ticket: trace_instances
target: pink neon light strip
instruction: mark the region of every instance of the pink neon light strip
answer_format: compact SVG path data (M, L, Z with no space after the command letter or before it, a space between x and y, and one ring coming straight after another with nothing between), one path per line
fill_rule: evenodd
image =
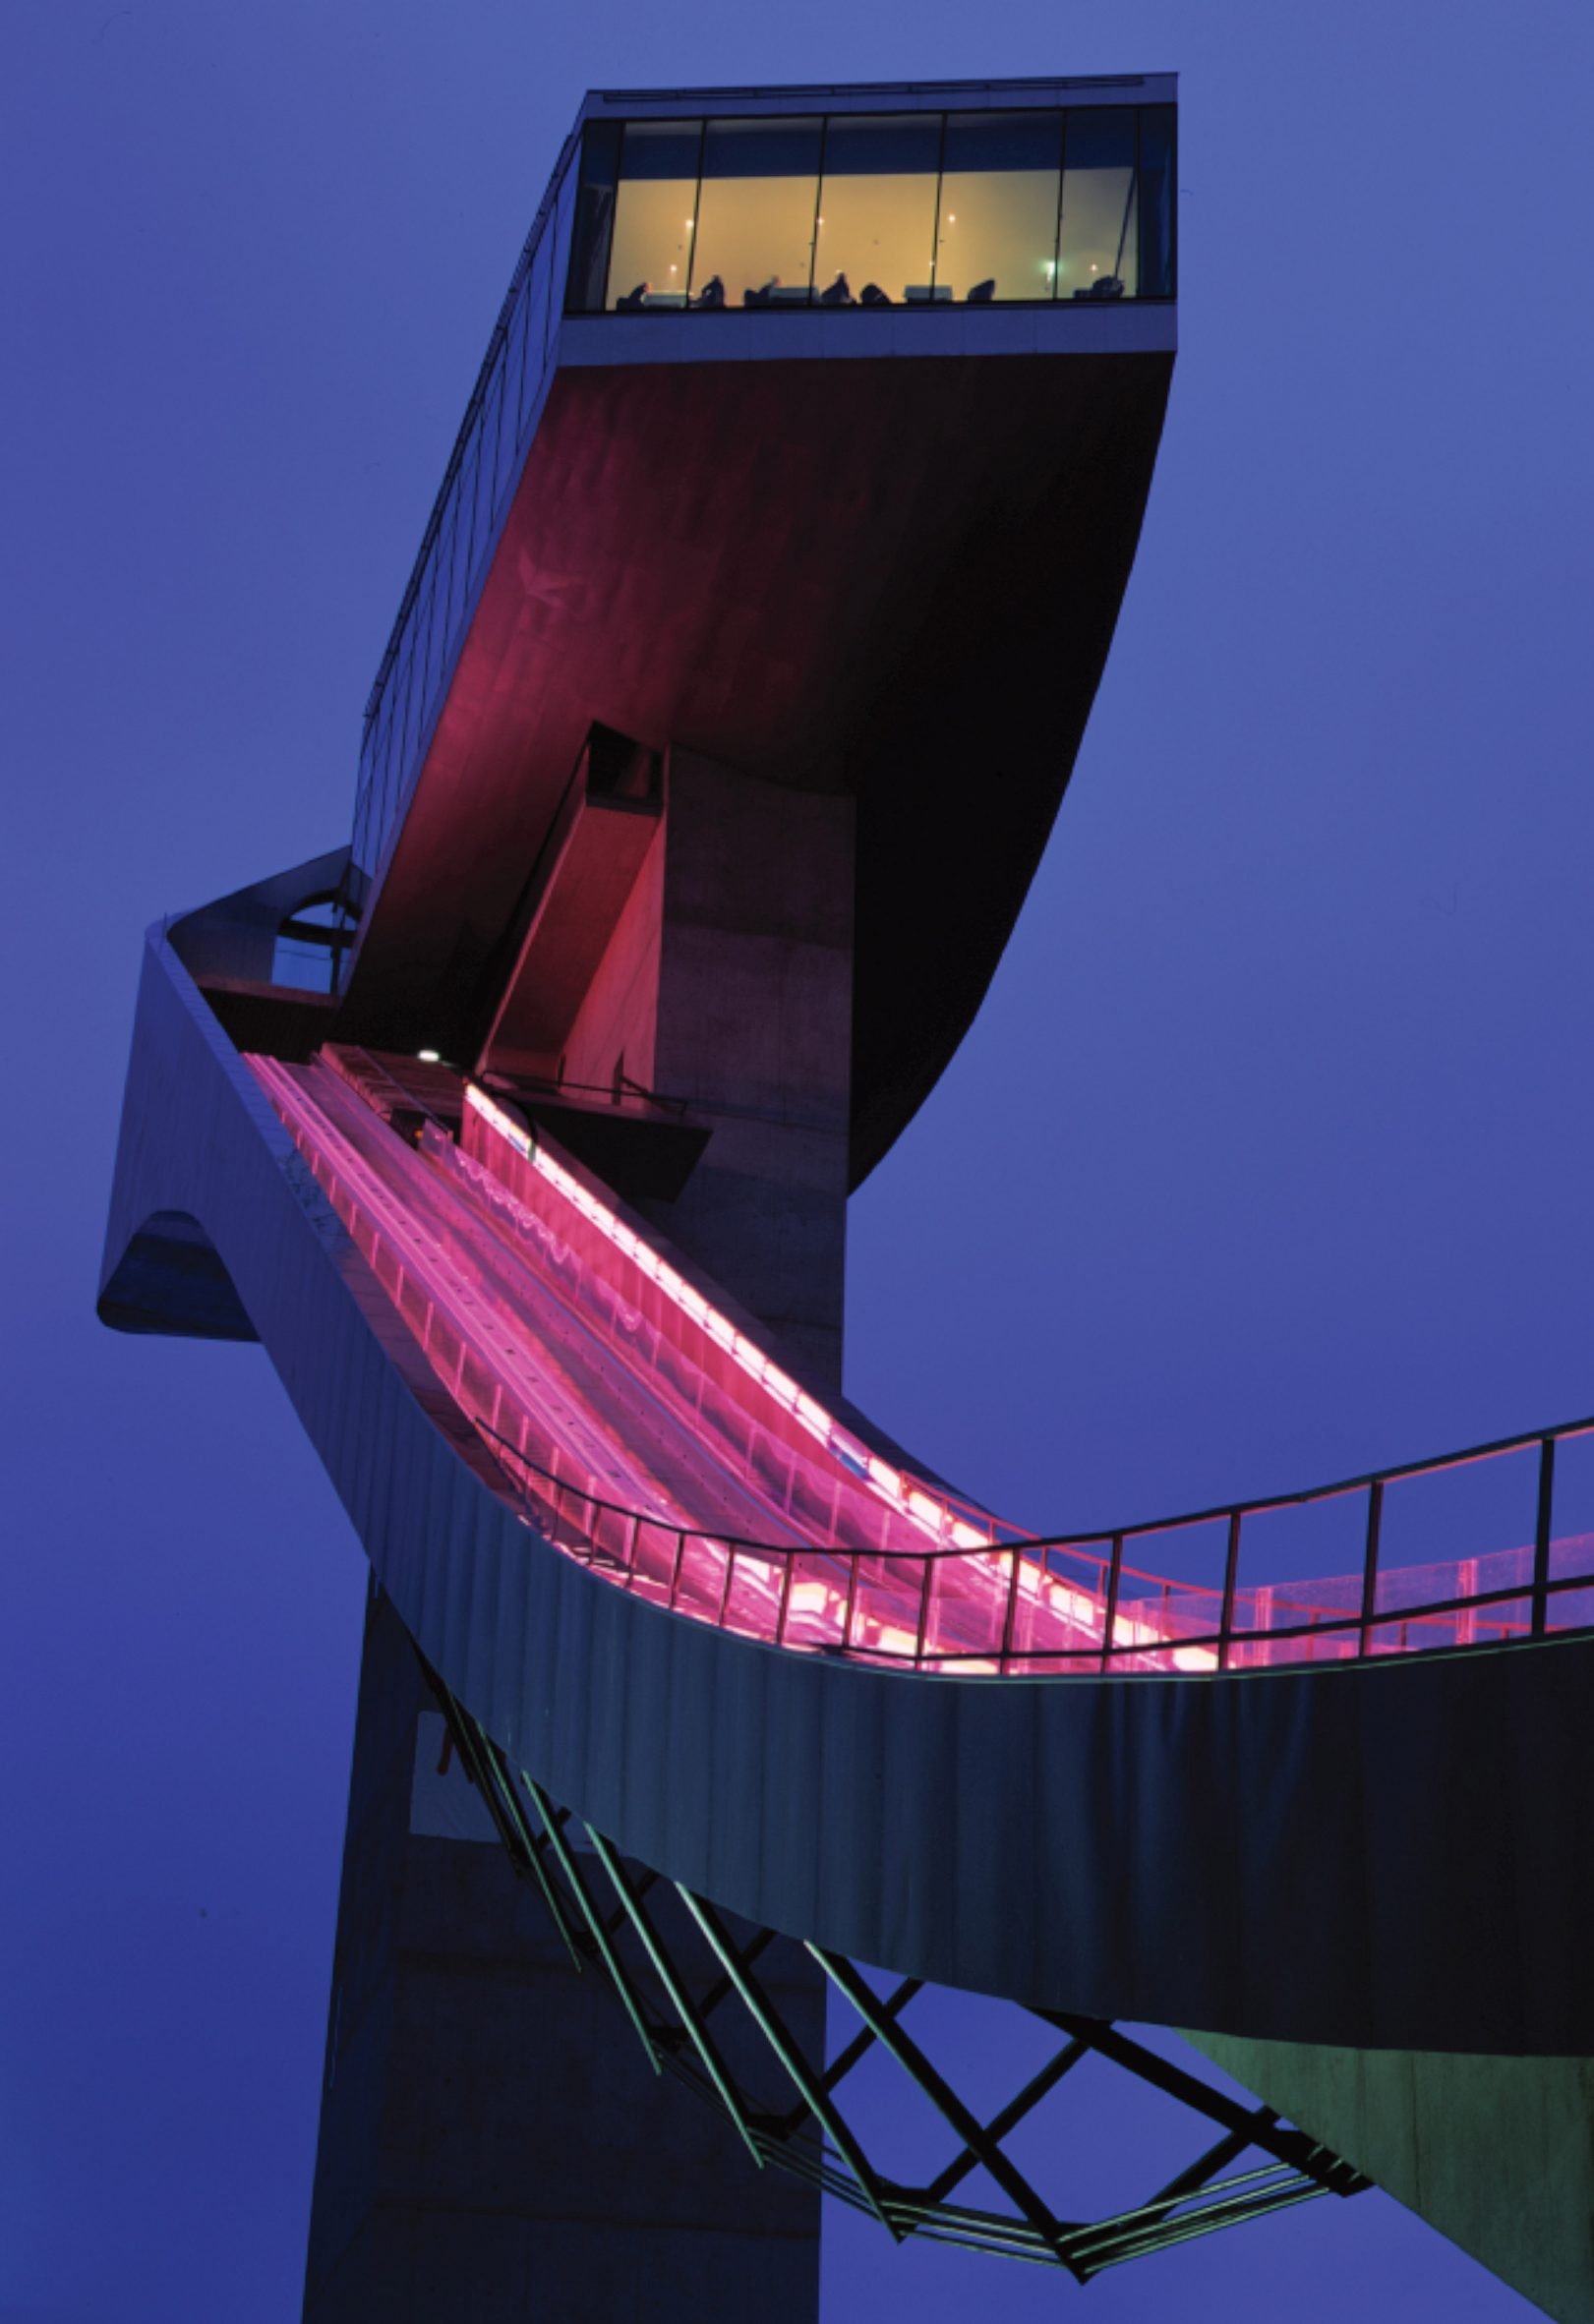
M577 1178L559 1163L478 1085L467 1081L464 1100L474 1113L715 1343L727 1352L758 1389L802 1425L823 1449L938 1547L990 1549L999 1530L993 1517L976 1526L925 1482L895 1468L845 1428L823 1405L801 1388Z
M1097 1583L1056 1572L1057 1546L1029 1552L976 1528L943 1495L874 1455L616 1213L479 1089L466 1092L472 1114L504 1157L532 1174L551 1201L545 1233L559 1247L558 1206L567 1206L735 1365L752 1397L798 1425L821 1456L930 1545L932 1554L839 1549L802 1532L787 1549L692 1529L702 1521L628 1468L623 1377L618 1444L569 1381L559 1386L553 1345L539 1335L531 1277L489 1223L472 1218L469 1188L442 1165L459 1151L441 1139L430 1163L398 1141L325 1067L294 1069L249 1060L446 1389L502 1455L506 1436L519 1446L544 1534L601 1573L683 1613L797 1649L819 1647L974 1672L1071 1666L1031 1659L1047 1652L1092 1669L1101 1652L1106 1612L1098 1559L1075 1558ZM1126 1570L1114 1623L1115 1668L1210 1671L1214 1592L1165 1583ZM1372 1652L1516 1635L1526 1628L1525 1604L1515 1600L1417 1622L1412 1640L1394 1606L1376 1611ZM1514 1549L1454 1565L1400 1571L1398 1593L1407 1606L1489 1590L1526 1590L1533 1553ZM1292 1624L1329 1618L1355 1604L1359 1576L1244 1592L1235 1627L1267 1629L1276 1608ZM1230 1668L1359 1652L1355 1631L1314 1639L1236 1641ZM1556 1541L1551 1572L1579 1578L1594 1558L1594 1542ZM1564 1597L1557 1628L1594 1623L1594 1588ZM725 1456L710 1432L698 1434L707 1479ZM530 1221L512 1188L513 1168L501 1173L510 1212Z

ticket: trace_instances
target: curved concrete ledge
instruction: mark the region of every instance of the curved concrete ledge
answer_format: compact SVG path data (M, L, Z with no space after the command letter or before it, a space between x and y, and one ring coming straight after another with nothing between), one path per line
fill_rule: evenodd
M405 1335L268 1104L157 928L146 950L100 1310L118 1324L140 1309L138 1279L163 1216L196 1221L277 1369L401 1617L449 1686L535 1779L633 1855L750 1918L885 1968L1039 2005L1279 2041L1547 2055L1594 2052L1594 1985L1585 1974L1594 1886L1584 1836L1594 1822L1594 1640L1219 1677L983 1681L903 1675L757 1646L624 1597L540 1540L490 1480L472 1434L406 1357Z

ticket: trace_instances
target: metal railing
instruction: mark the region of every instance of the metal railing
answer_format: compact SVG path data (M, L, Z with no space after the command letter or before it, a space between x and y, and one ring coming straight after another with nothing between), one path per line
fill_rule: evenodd
M947 1498L881 1464L904 1502L903 1521L871 1544L826 1540L810 1514L792 1516L786 1541L759 1540L693 1524L664 1492L650 1512L609 1496L599 1476L536 1417L524 1394L541 1359L504 1308L484 1309L468 1269L458 1284L435 1227L418 1236L404 1190L356 1154L282 1068L257 1063L322 1184L495 1470L557 1545L627 1591L671 1610L766 1643L913 1670L994 1676L1232 1671L1528 1641L1594 1626L1594 1533L1556 1533L1558 1453L1594 1431L1594 1417L1294 1493L1264 1496L1139 1524L1037 1539ZM1516 1460L1534 1511L1513 1545L1459 1557L1389 1560L1391 1497L1418 1481ZM1275 1515L1336 1503L1356 1521L1360 1554L1349 1570L1300 1581L1245 1581L1246 1528ZM738 1445L697 1418L704 1450L731 1483L762 1438L752 1428ZM1183 1581L1138 1562L1154 1540L1166 1554L1206 1553L1210 1577ZM923 1500L922 1543L909 1508ZM675 1402L676 1386L656 1373L657 1388ZM797 1470L786 1492L796 1512ZM768 1498L768 1480L747 1478Z
M916 1551L763 1541L671 1523L612 1501L552 1472L480 1419L476 1425L557 1544L626 1589L674 1610L775 1643L907 1667L993 1675L1055 1672L1101 1675L1112 1669L1219 1671L1510 1643L1594 1627L1594 1534L1557 1540L1553 1532L1556 1448L1594 1431L1594 1419L1488 1443L1439 1460L1404 1464L1295 1494L1272 1495L1097 1533ZM1380 1567L1384 1502L1388 1486L1537 1449L1537 1521L1532 1543L1437 1565ZM1245 1520L1365 1494L1364 1558L1359 1572L1327 1580L1238 1587ZM1126 1544L1215 1524L1226 1528L1223 1581L1209 1591L1129 1564ZM950 1569L981 1578L958 1609L966 1624L984 1619L989 1635L963 1646L951 1642L945 1576ZM834 1635L794 1634L794 1595L807 1581L821 1586ZM1382 1586L1453 1570L1465 1583L1398 1603L1381 1599ZM1040 1637L1050 1592L1077 1602L1050 1614L1098 1637L1048 1644ZM915 1611L911 1642L887 1644L867 1631ZM1281 1601L1304 1618L1257 1621L1259 1599L1270 1610ZM1084 1596L1100 1608L1093 1622L1077 1600Z

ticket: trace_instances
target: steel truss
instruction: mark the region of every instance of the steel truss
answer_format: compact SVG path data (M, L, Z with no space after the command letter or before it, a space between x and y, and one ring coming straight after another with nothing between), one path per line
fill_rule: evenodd
M705 1898L624 1858L606 1837L554 1802L506 1756L424 1661L457 1753L520 1877L536 1886L576 1970L597 1969L624 2008L653 2071L670 2073L727 2115L755 2166L784 2169L876 2219L899 2243L911 2236L1063 2268L1082 2284L1108 2268L1326 2194L1352 2196L1371 2182L1267 2107L1248 2107L1105 2022L1047 2009L1029 2012L1063 2038L1045 2063L987 2121L978 2120L907 2030L906 2015L924 1985L910 1978L879 1994L855 1963L812 1943L804 1945L858 2027L828 2063L781 2009L757 1970L777 1932L733 1921ZM1049 2204L1004 2143L1082 2062L1092 2054L1178 2102L1220 2134L1143 2203L1091 2224L1063 2217ZM951 2131L956 2151L928 2183L909 2186L883 2175L838 2106L837 2089L875 2047L895 2060ZM976 2172L1006 2200L1006 2211L972 2208L950 2198ZM1261 2165L1223 2178L1250 2151L1265 2157Z

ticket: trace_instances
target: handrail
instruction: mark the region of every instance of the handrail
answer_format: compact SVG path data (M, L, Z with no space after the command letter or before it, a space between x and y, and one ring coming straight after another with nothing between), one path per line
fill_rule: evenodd
M555 1545L671 1610L781 1646L969 1674L1169 1669L1213 1674L1328 1655L1336 1659L1546 1638L1555 1607L1560 1629L1594 1628L1594 1533L1555 1537L1557 1445L1594 1432L1590 1418L1291 1493L1269 1495L1132 1526L1039 1537L1004 1528L985 1511L948 1535L949 1501L844 1431L845 1465L863 1477L882 1468L895 1505L925 1533L921 1544L882 1531L879 1544L802 1539L813 1518L793 1522L794 1540L763 1542L691 1521L668 1491L657 1514L608 1498L598 1475L532 1415L491 1337L477 1342L473 1291L458 1309L441 1249L406 1226L404 1198L352 1150L337 1161L294 1096L284 1068L265 1059L252 1060L334 1203L498 1471ZM1499 1548L1380 1566L1386 1493L1388 1485L1537 1450L1537 1506L1519 1540ZM1361 1493L1368 1497L1359 1571L1241 1585L1243 1531L1248 1519ZM1178 1581L1126 1563L1128 1545L1222 1525L1227 1537L1209 1573ZM781 1409L801 1409L802 1392L749 1342L749 1378L782 1383ZM839 1424L815 1404L816 1437L829 1449ZM616 1239L622 1225L590 1195L583 1204ZM575 1201L583 1190L561 1167L550 1184ZM644 1239L628 1226L617 1247L636 1257ZM501 1116L520 1149L537 1157L535 1142ZM498 1118L500 1109L468 1087L472 1107ZM647 1277L664 1283L667 1270L655 1254ZM519 1441L498 1425L511 1414Z
M601 1098L613 1107L633 1098L679 1119L689 1115L693 1101L664 1095L622 1072L615 1082L605 1084L585 1082L556 1075L524 1074L510 1075L483 1075L483 1086L495 1097L506 1096L514 1103L522 1092L531 1091L539 1097L570 1093Z
M1494 1646L1546 1635L1548 1600L1565 1593L1594 1590L1594 1571L1552 1578L1539 1542L1533 1544L1534 1578L1368 1613L1366 1598L1353 1609L1326 1608L1324 1618L1264 1628L1235 1623L1233 1574L1242 1517L1254 1509L1300 1505L1357 1488L1376 1490L1391 1479L1439 1473L1540 1442L1552 1473L1555 1441L1591 1430L1589 1422L1504 1440L1446 1458L1374 1473L1358 1481L1210 1513L1231 1518L1229 1560L1222 1594L1127 1569L1137 1580L1162 1581L1164 1599L1193 1590L1222 1598L1218 1626L1184 1636L1147 1629L1143 1610L1156 1600L1121 1597L1123 1531L1101 1536L1034 1538L974 1549L955 1547L895 1550L844 1543L770 1543L648 1514L590 1492L536 1461L479 1417L476 1429L551 1487L556 1519L566 1518L565 1495L587 1513L588 1562L624 1577L627 1592L637 1583L636 1545L642 1528L677 1537L667 1605L675 1611L685 1542L714 1545L726 1552L714 1624L726 1628L738 1556L787 1564L774 1642L785 1644L793 1575L800 1558L841 1558L852 1565L841 1640L817 1651L922 1670L969 1665L975 1673L1000 1674L1045 1664L1092 1665L1100 1673L1125 1659L1176 1656L1209 1657L1213 1671L1229 1670L1235 1648L1269 1649L1297 1640L1335 1642L1356 1635L1357 1653L1337 1659L1381 1658L1371 1632L1400 1632L1397 1652L1409 1651L1408 1629L1453 1616L1529 1603L1530 1618L1489 1628L1494 1635L1454 1643ZM1043 1575L1046 1553L1108 1538L1114 1543L1111 1558L1091 1560L1100 1568L1104 1598L1100 1644L1054 1647L1015 1644L1012 1630L1024 1564ZM932 1569L940 1561L986 1562L1007 1559L1006 1610L1000 1646L969 1649L934 1645L926 1633ZM925 1572L913 1649L875 1645L853 1635L857 1568L906 1562ZM627 1556L603 1551L594 1539L598 1513L622 1520L627 1530ZM507 1481L535 1509L541 1497L510 1476ZM1114 1636L1121 1617L1140 1635ZM1369 1557L1376 1561L1377 1532L1369 1529ZM1540 1532L1550 1522L1541 1495Z
M1361 1630L1360 1615L1335 1615L1330 1620L1267 1629L1215 1631L1168 1640L1125 1640L1104 1648L1080 1649L1029 1647L1007 1651L1003 1658L1010 1663L1070 1662L1149 1656L1175 1648L1181 1652L1249 1644L1268 1645L1304 1638L1328 1640ZM1508 1601L1521 1601L1529 1593L1519 1585L1509 1585L1491 1591L1390 1610L1380 1617L1374 1627L1392 1629ZM855 1642L847 1651L852 1656L900 1661L913 1666L974 1663L988 1667L997 1657L988 1650L928 1648L920 1655ZM1594 1574L1579 1574L1550 1581L1547 1596L1594 1589ZM1387 1657L1361 1652L1344 1659L1384 1659ZM1525 1638L1532 1634L1526 1624L1520 1624L1516 1633ZM1501 1644L1505 1639L1472 1643ZM1556 1636L1573 1634L1571 1627Z
M720 1541L772 1557L794 1554L861 1555L880 1562L901 1559L917 1565L927 1558L964 1558L1006 1550L1087 1549L1093 1543L1130 1539L1317 1502L1409 1478L1446 1472L1537 1443L1558 1442L1594 1432L1594 1417L1501 1439L1452 1454L1388 1468L1298 1492L1221 1504L1192 1513L1129 1526L1105 1526L1086 1532L1045 1536L1024 1533L1015 1540L997 1540L977 1550L959 1545L896 1550L858 1543L771 1543L693 1525L686 1529L696 1538ZM504 1443L522 1464L556 1482L564 1482L482 1421L475 1423L481 1430ZM624 1505L587 1494L595 1507L653 1525L662 1521ZM1505 1595L1524 1595L1526 1590L1512 1589Z
M1552 1438L1558 1441L1594 1432L1594 1416L1547 1428L1534 1428L1512 1436L1494 1440L1451 1454L1386 1468L1302 1491L1221 1504L1196 1512L1121 1528L1126 1538L1210 1522L1238 1513L1243 1516L1302 1505L1404 1479L1455 1469Z
M738 1552L770 1558L814 1556L862 1557L877 1562L905 1561L915 1566L942 1559L966 1560L973 1555L1000 1554L1006 1548L1069 1547L1075 1544L1062 1539L1042 1542L1027 1536L1015 1542L993 1542L977 1551L959 1545L902 1550L887 1549L859 1543L798 1541L790 1543L773 1543L689 1523L680 1525L584 1490L527 1455L509 1438L479 1418L472 1423L478 1431L505 1447L517 1462L559 1487L571 1492L595 1510L644 1525L684 1531L694 1540L717 1543ZM1094 1560L1105 1568L1106 1559Z
M1297 1493L1284 1493L1226 1503L1174 1517L1049 1538L1047 1546L1080 1547L1111 1539L1115 1543L1219 1521L1231 1521L1373 1488L1381 1495L1389 1482L1478 1461L1531 1445L1594 1431L1594 1416L1550 1431L1532 1430L1440 1458L1395 1466ZM563 1170L539 1153L535 1139L475 1083L466 1081L465 1101L522 1161L528 1161L636 1263L641 1264L643 1240L589 1191L577 1187ZM904 1473L903 1482L938 1505L948 1522L961 1515L1010 1539L1036 1540L1024 1528L1003 1524L951 1488ZM675 1270L656 1265L644 1269L654 1280L675 1279ZM1546 1541L1547 1503L1542 1482L1539 1538ZM801 1397L797 1382L785 1380L792 1395ZM854 1450L866 1457L868 1448L855 1438ZM766 1375L772 1363L765 1352L759 1359ZM823 1414L828 1426L837 1428L835 1415ZM982 1544L964 1541L962 1548L976 1549Z

